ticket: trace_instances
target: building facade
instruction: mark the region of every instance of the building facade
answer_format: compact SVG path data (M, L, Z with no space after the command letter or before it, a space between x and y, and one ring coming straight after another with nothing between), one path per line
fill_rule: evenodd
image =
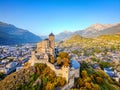
M48 38L49 39L45 39L41 42L37 43L37 53L41 54L45 54L54 56L54 51L55 47L54 49L55 45L55 37L53 33L51 33Z

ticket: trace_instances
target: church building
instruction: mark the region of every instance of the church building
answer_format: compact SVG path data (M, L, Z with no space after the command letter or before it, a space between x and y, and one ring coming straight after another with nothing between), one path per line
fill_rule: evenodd
M40 53L50 55L54 56L54 51L55 47L54 49L55 45L55 38L53 33L51 33L47 39L45 39L41 42L37 43L37 53L42 54Z

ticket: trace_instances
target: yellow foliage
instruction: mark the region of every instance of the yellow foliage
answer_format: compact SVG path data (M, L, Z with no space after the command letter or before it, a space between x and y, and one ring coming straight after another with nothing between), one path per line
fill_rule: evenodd
M103 81L104 80L100 77L96 77L96 82L99 84L101 84Z
M86 82L85 85L86 88L91 89L91 84L88 82Z

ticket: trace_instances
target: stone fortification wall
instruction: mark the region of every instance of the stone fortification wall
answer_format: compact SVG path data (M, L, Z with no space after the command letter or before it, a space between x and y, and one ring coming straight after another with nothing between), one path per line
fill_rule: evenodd
M57 76L60 76L65 78L68 83L69 79L69 67L63 67L60 69L56 69L53 64L52 64L46 60L36 60L35 63L43 63L48 65L46 66L48 66L55 72Z
M75 77L79 77L79 69L70 70L70 67L65 67L63 66L62 68L58 69L55 68L54 65L47 61L49 60L45 59L39 60L36 58L34 51L32 54L31 60L30 58L29 62L31 65L32 66L36 63L40 63L47 64L47 66L49 66L56 74L58 76L64 77L68 83L70 80L73 80L73 82Z

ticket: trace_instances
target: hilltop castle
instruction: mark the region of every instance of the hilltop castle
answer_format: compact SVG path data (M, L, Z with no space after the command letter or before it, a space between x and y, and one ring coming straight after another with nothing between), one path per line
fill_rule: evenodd
M45 54L54 56L54 51L55 47L54 49L55 45L55 41L54 40L55 38L53 33L50 34L48 39L45 39L41 42L37 43L37 53L41 54Z
M55 56L55 40L54 42L55 38L55 37L53 33L51 33L48 38L49 39L44 39L44 40L38 43L37 42L37 47L36 51L38 52L33 51L30 59L29 62L31 66L34 66L35 63L43 63L50 67L56 74L58 76L64 77L65 78L67 82L72 81L71 86L74 84L74 79L75 77L79 77L79 70L80 72L79 68L75 68L75 69L70 68L70 66L64 67L66 66L62 66L60 69L56 69L56 68L53 63L52 65L49 61L49 58L51 54L54 58ZM74 65L71 66L74 68ZM74 62L73 64L75 64Z

